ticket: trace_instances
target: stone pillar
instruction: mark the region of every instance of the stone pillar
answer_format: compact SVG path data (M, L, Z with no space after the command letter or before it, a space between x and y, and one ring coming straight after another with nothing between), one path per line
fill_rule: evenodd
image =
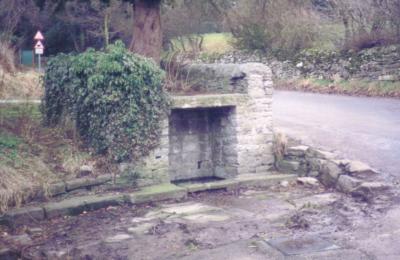
M238 174L259 173L265 173L271 168L274 161L272 146L273 146L272 106L272 98L273 90L272 73L269 67L259 63L250 63L240 65L242 70L246 75L248 100L237 105L236 110L237 155L238 157Z

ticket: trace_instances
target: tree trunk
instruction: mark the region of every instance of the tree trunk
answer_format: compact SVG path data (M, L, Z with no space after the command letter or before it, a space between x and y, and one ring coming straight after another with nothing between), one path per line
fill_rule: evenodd
M151 58L153 58L156 63L159 63L161 54L162 42L161 15L160 10L161 0L136 0L133 7L134 14L133 35L132 41L130 45L130 50L141 55Z

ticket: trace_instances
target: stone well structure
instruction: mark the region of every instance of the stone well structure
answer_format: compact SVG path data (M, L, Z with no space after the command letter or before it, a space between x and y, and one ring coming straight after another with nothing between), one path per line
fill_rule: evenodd
M273 140L272 117L272 97L273 87L271 70L267 66L257 63L246 64L196 64L183 67L180 73L180 78L186 81L190 85L193 92L189 95L173 95L170 116L163 123L163 129L159 147L150 153L150 155L134 165L122 165L122 170L134 168L135 172L139 173L139 185L143 186L152 184L201 178L206 177L233 178L240 174L263 173L267 174L273 163L274 158L272 152Z

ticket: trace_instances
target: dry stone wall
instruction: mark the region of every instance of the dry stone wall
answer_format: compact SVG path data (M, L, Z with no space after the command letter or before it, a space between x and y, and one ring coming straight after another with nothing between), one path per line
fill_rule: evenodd
M311 77L330 80L347 79L352 79L390 81L400 81L400 45L393 45L386 47L377 47L356 52L349 51L345 52L310 50L304 51L290 60L281 61L267 55L258 53L246 53L238 51L233 52L214 57L203 57L202 59L210 62L223 63L232 63L257 62L265 64L272 69L274 77L279 80L289 80L301 77Z
M339 159L332 153L316 149L304 145L290 146L285 152L284 158L277 163L279 170L283 172L287 172L299 175L301 177L317 178L325 187L337 189L337 190L368 201L372 199L381 192L389 190L390 186L386 183L377 181L379 177L378 171L372 168L363 162ZM301 182L304 178L299 178Z

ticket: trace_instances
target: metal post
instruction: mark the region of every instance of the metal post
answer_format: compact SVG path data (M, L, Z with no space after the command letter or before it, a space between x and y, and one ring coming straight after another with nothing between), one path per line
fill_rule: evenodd
M42 55L38 54L38 71L41 72L41 56Z

